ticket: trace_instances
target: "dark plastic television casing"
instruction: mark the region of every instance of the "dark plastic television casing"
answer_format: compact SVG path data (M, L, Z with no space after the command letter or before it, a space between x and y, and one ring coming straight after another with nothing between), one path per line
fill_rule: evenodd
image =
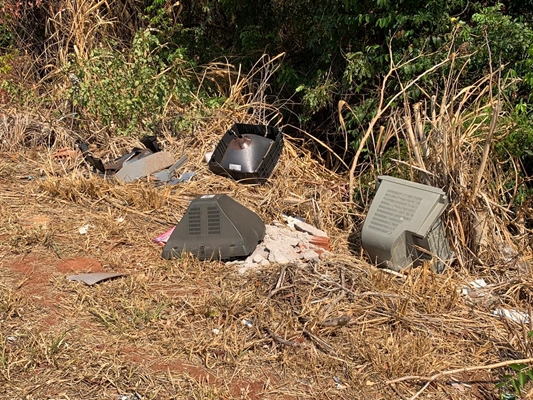
M226 260L245 257L252 253L256 247L264 238L266 229L264 223L257 214L242 205L225 194L199 196L192 201L183 217L174 230L163 249L162 257L168 259L179 257L185 252L190 252L200 260L213 259Z
M278 162L284 146L282 134L279 128L266 125L234 124L231 129L227 131L217 145L209 162L209 167L212 172L219 175L230 177L242 183L258 184L263 184L270 177ZM235 151L232 141L236 140L236 136L246 137L249 141L250 145L240 150Z

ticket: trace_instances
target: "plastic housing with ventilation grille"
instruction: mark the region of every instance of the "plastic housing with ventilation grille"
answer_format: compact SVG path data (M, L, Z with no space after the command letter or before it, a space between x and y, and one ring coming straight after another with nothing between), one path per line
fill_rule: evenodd
M236 258L245 257L252 253L265 236L265 225L258 215L224 194L198 196L192 201L183 217L174 230L163 249L162 258L169 259L180 256L184 252L190 252L200 260L211 259L227 260Z
M380 265L396 271L411 266L418 266L425 260L433 260L433 267L439 274L450 261L454 258L454 254L450 251L443 224L440 218L448 203L448 198L441 189L388 176L379 176L378 181L378 189L363 226L361 237L363 247L373 261Z

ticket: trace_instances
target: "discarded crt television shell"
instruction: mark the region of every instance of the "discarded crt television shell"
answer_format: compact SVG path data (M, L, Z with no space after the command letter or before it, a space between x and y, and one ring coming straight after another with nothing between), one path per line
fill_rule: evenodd
M283 140L281 131L278 127L264 125L234 124L231 129L226 132L215 149L209 163L210 170L216 174L228 176L243 183L264 183L271 175L278 161L283 149Z
M378 189L365 220L362 231L362 245L372 260L390 269L398 271L403 268L420 265L425 260L434 260L434 270L440 273L453 257L448 244L443 224L440 218L448 203L448 198L441 189L388 176L379 176L378 181Z
M225 260L247 256L252 253L265 236L265 225L258 215L226 195L222 194L199 196L192 201L183 217L174 230L163 249L162 257L168 259L179 256L184 252L190 252L200 260L211 259Z

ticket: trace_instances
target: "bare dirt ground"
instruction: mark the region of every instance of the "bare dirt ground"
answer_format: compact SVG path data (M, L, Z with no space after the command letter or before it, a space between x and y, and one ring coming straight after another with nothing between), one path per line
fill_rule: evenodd
M274 265L239 276L236 267L217 262L200 262L190 258L168 261L161 259L161 250L151 239L177 223L191 198L206 191L225 191L259 213L267 223L284 211L303 214L317 208L333 221L342 205L342 191L330 175L300 166L287 148L273 182L264 187L246 187L210 176L204 166L190 185L171 190L154 188L150 181L120 186L91 175L79 159L75 165L63 165L46 152L39 154L30 150L0 153L0 397L7 399L113 399L136 393L144 399L388 399L417 397L437 399L482 399L499 398L495 383L500 381L505 369L462 371L427 382L423 377L453 369L530 357L528 327L492 316L495 305L527 310L533 283L529 275L515 273L513 279L498 281L497 274L485 277L491 285L480 299L463 297L457 290L474 277L453 268L438 276L425 267L401 276L388 274L373 267L348 250L349 229L343 230L340 222L324 224L330 234L334 254L329 260L307 265ZM67 275L97 271L124 271L124 277L89 286L65 279ZM397 384L389 381L406 376L415 376ZM79 228L88 225L87 234L80 234Z

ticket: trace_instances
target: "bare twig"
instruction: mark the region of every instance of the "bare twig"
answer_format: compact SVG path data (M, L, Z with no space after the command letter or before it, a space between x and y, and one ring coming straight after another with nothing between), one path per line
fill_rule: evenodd
M268 327L264 327L264 329L274 341L280 344L291 347L297 347L301 345L300 343L288 340L287 340L276 334L270 329Z
M445 65L450 61L449 57L438 63L425 71L407 84L401 91L396 93L384 106L386 86L389 79L392 75L400 66L394 66L391 46L389 46L389 54L391 62L389 71L385 76L381 88L378 106L376 114L370 122L352 162L349 179L350 204L353 202L353 195L355 176L354 177L360 155L366 145L366 143L373 132L374 127L379 120L397 99L405 93L405 91L414 85L424 77L429 74Z
M466 372L482 370L488 370L495 369L507 366L514 364L526 364L533 363L533 358L525 358L527 359L510 360L492 364L486 365L482 365L466 367L450 370L440 372L431 376L419 376L415 375L411 376L406 376L385 382L388 384L393 384L411 380L415 380L432 382L442 377L459 373Z

